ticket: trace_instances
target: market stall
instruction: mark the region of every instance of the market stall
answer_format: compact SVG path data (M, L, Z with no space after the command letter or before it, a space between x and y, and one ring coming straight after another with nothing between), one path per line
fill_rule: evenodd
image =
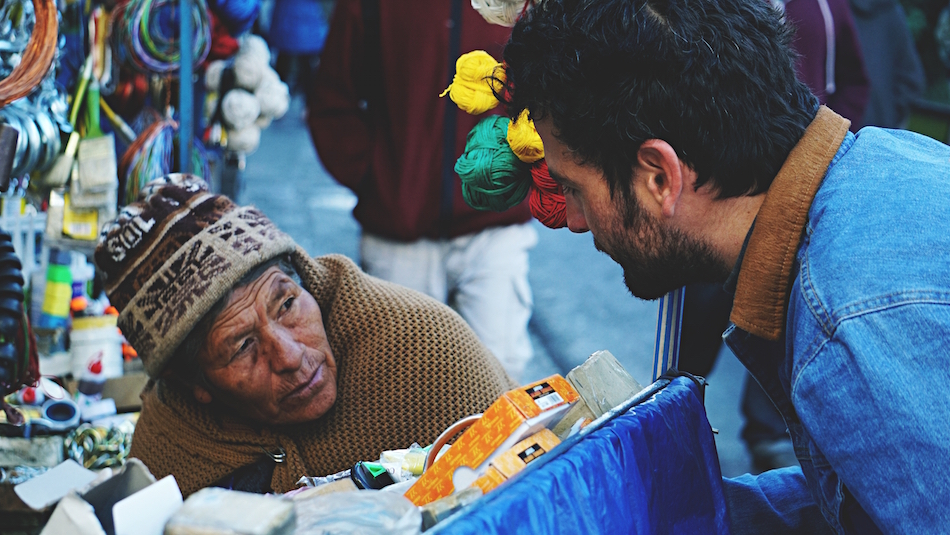
M35 477L68 458L97 471L125 464L146 377L136 354L116 326L117 313L105 297L91 257L100 232L148 181L173 173L197 173L221 188L221 176L232 189L244 155L255 150L262 129L286 111L290 94L271 67L268 45L249 31L260 9L260 2L132 0L122 2L15 0L0 5L0 255L0 337L0 512L5 530L37 531L51 511L34 512L12 493L15 485ZM209 65L218 78L208 82Z
M259 9L257 1L129 0L117 3L74 1L60 7L40 0L6 4L0 13L11 32L0 36L0 59L10 72L0 84L0 178L9 179L0 207L0 254L0 400L0 510L7 529L27 533L103 528L108 533L123 533L137 522L159 531L165 526L205 527L212 520L240 531L263 518L273 522L270 533L319 533L335 513L352 529L361 521L386 523L390 532L415 533L425 528L443 532L605 532L635 528L639 532L728 532L716 452L702 403L703 380L666 373L675 368L683 294L674 291L662 301L659 314L653 384L643 390L606 351L565 376L556 375L505 393L482 415L474 415L447 429L436 442L383 453L338 474L306 474L297 489L275 498L207 488L185 497L172 476L157 479L129 453L146 378L142 363L117 326L118 313L105 296L90 257L101 231L155 178L191 173L207 177L218 192L235 193L234 169L258 145L262 130L288 110L289 93L272 68L268 44L247 32ZM552 229L565 226L563 194L547 173L539 138L529 118L495 118L479 125L457 166L468 202L499 210L530 195L533 214ZM497 106L483 82L498 73L498 66L477 55L460 58L457 78L445 93L460 106ZM485 169L494 160L508 167Z

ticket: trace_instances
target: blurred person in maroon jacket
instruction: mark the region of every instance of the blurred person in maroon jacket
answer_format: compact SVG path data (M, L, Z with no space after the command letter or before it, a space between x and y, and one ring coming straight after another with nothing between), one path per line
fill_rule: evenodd
M799 55L795 68L798 76L818 98L820 102L851 121L854 132L862 125L870 94L870 85L856 25L847 0L773 0L773 4L784 10L787 22L796 27L793 48Z
M454 164L463 151L467 135L481 117L470 116L439 95L451 82L459 54L480 49L499 59L510 29L487 24L466 0L433 0L406 2L371 0L338 0L315 83L308 93L309 124L312 138L322 163L333 177L356 194L358 201L353 213L363 230L360 249L363 269L370 274L421 291L451 305L465 319L514 379L519 380L532 352L527 326L533 305L528 279L528 253L538 239L526 203L501 213L476 211L465 204Z

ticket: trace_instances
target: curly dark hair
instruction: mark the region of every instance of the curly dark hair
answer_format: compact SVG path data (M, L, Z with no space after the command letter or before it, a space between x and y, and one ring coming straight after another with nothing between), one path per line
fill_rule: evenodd
M505 50L506 82L499 96L513 118L526 108L534 119L550 118L559 140L576 153L579 163L593 165L603 172L613 195L619 189L626 200L632 198L630 175L641 143L649 139L662 139L672 146L680 159L697 173L696 189L711 180L720 198L765 193L785 159L817 112L818 102L806 86L796 79L790 29L767 0L544 0L515 26Z

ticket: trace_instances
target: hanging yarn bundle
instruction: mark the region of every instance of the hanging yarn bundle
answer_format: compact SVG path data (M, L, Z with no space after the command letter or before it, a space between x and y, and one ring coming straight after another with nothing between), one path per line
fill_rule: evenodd
M529 207L533 216L546 226L553 229L566 227L566 201L560 186L550 176L546 162L542 159L534 163L531 168L532 185L529 195Z
M225 122L231 130L240 130L254 124L260 114L261 110L260 104L255 96L245 90L236 88L228 92L222 100L222 114Z
M178 32L179 3L175 0L131 0L116 7L113 13L112 43L115 57L122 63L141 72L176 75L180 67L180 50ZM205 0L195 0L191 15L194 20L194 55L196 64L202 63L209 53L211 44L211 33L209 16Z
M540 0L472 0L471 3L474 9L489 23L508 27L512 27L518 19L532 7L538 4Z
M455 172L461 177L463 197L468 205L480 210L504 211L517 205L527 196L531 181L527 166L512 152L505 139L509 121L507 117L491 116L479 121L467 136L465 151L455 164Z
M502 90L505 76L503 65L485 51L478 50L464 54L457 59L456 66L456 72L450 85L439 97L444 97L447 93L450 99L461 109L472 115L477 115L488 111L498 106L499 102L494 93Z
M506 138L512 150L521 161L530 164L544 158L544 150L541 138L538 134L533 122L529 117L528 111L524 110L509 126Z
M561 228L566 226L566 201L560 186L551 179L544 157L543 143L526 109L514 121L501 117L488 117L479 122L468 135L464 154L457 161L455 169L462 181L462 193L467 204L476 209L502 211L518 205L527 194L532 215L548 228ZM495 93L500 92L504 77L504 66L484 51L476 51L461 55L456 64L457 70L452 83L440 96L448 93L451 100L462 110L474 115L486 112L499 104ZM491 5L499 9L520 4L520 0L514 3L487 0L473 0L473 6ZM520 7L519 15L537 2L528 0ZM531 164L530 171L525 173L525 164ZM513 25L515 16L508 25Z
M209 64L205 74L205 85L209 91L205 107L209 127L204 137L208 143L224 146L231 152L251 153L258 147L262 129L270 125L272 120L280 118L287 112L290 102L290 94L287 85L281 81L278 74L269 66L270 54L266 41L255 35L249 35L241 40L241 47L232 62L214 61Z
M129 204L135 201L141 188L150 181L173 172L177 172L181 167L176 160L178 139L177 133L178 125L175 121L165 119L156 121L147 126L129 147L120 159L119 166L120 187L125 189L124 204ZM211 176L207 155L202 144L197 140L193 140L192 168L206 177Z

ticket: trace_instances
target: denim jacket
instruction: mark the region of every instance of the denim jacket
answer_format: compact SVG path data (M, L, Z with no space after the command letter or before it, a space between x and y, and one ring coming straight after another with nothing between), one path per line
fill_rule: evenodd
M810 533L829 530L839 533L942 533L950 529L950 352L950 146L904 131L866 128L852 135L845 120L823 106L771 186L742 255L730 327L723 338L763 387L786 420L801 467L725 480L734 533Z

